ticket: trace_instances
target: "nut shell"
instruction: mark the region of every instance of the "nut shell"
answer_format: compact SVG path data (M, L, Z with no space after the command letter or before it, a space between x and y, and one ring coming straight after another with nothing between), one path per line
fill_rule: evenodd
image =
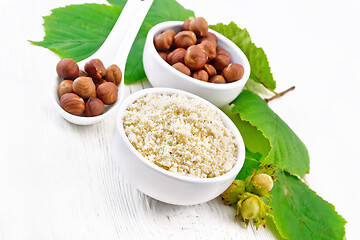
M189 28L191 20L192 19L187 19L189 20L185 20L182 26L182 31L189 31L190 29Z
M76 78L79 74L79 68L77 64L74 60L69 58L67 58L60 60L57 64L56 69L58 76L63 79L70 79L72 80Z
M90 61L85 64L85 70L92 78L96 79L100 79L106 75L106 70L101 60L97 59L91 59Z
M195 70L199 70L207 63L208 59L208 57L206 53L197 45L192 45L194 46L190 46L186 51L184 59L185 65L189 67L190 69Z
M194 32L195 33L197 37L204 37L207 35L208 31L208 24L206 20L202 17L198 17L192 20L191 21L189 25L189 30Z
M223 84L227 83L226 82L225 78L223 76L219 75L214 75L216 76L211 77L209 80L210 83Z
M217 75L217 72L215 68L213 68L215 67L209 64L205 64L204 66L204 70L207 72L210 77Z
M79 96L83 98L96 97L96 88L92 78L88 77L79 77L75 79L73 83L73 89L74 93L78 94Z
M270 192L273 187L273 181L272 177L267 174L261 173L254 176L253 176L251 180L257 185L261 187L268 192Z
M120 83L122 79L122 73L120 69L117 65L113 64L107 68L105 77L106 81L111 82L112 82L116 85L120 84Z
M96 89L98 88L98 86L102 84L108 82L104 79L99 79L101 80L96 80L94 81Z
M200 70L198 71L193 73L192 77L199 80L206 82L208 81L209 77L208 73L204 70Z
M207 37L200 38L198 39L198 43L200 43L206 40L212 41L216 43L214 44L217 44L218 39L216 35L210 32L208 32L206 36Z
M182 48L177 48L168 54L166 60L170 65L172 65L178 62L182 62L184 61L184 57L185 55L186 49Z
M79 70L78 78L79 77L89 77L89 74L87 73L83 70Z
M92 117L100 115L104 113L105 109L104 103L99 99L97 98L90 97L86 103L85 106L85 116L88 117Z
M221 71L230 64L231 60L231 56L230 55L226 50L219 46L217 46L216 51L217 49L217 54L215 58L213 60L213 66L217 69L215 70Z
M59 97L60 97L66 93L72 93L73 91L72 87L73 83L73 81L71 80L64 80L59 84L58 89Z
M168 30L166 30L162 33L158 35L154 38L154 45L157 51L168 51L172 45L174 40L174 35L175 37L176 33L174 30L170 29Z
M178 33L177 33L174 38L174 45L178 48L185 48L185 49L192 45L195 45L197 41L197 39L195 33L191 31L182 31Z
M183 63L180 62L176 63L173 65L172 66L172 67L185 74L189 76L191 76L191 71L187 66L186 67Z
M103 103L108 105L112 104L117 101L118 95L118 90L117 86L113 83L111 82L107 82L98 86L96 93L98 97Z
M253 219L259 216L261 206L258 198L254 197L255 196L251 196L247 198L241 203L241 205L240 210L241 208L241 214L242 218L246 220L249 219Z
M158 52L158 53L162 59L166 61L168 53L166 52Z
M217 53L216 48L216 43L213 41L205 40L207 41L202 41L198 46L207 54L208 58L208 60L211 60L215 58Z
M244 69L242 65L236 63L232 63L227 66L227 67L223 69L222 75L226 80L226 81L230 83L233 82L240 80L243 77L244 73Z
M83 99L79 96L73 93L65 93L60 99L60 106L67 112L74 115L79 116L84 112L85 108L85 104Z

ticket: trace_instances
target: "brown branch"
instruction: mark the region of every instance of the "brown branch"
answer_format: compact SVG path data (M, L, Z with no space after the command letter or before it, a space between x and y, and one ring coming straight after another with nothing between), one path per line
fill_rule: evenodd
M279 93L274 96L273 97L264 99L267 103L271 101L284 95L290 91L294 90L295 88L295 86L293 86L288 89L284 91Z

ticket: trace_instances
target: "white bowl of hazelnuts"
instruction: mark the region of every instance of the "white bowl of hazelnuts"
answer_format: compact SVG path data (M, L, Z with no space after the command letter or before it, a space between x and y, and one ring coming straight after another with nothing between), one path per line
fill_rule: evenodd
M220 34L208 28L208 24L204 18L200 17L194 19L183 21L173 21L163 22L154 26L148 33L144 49L143 58L143 63L146 75L153 87L165 87L174 88L190 92L199 96L209 101L219 107L226 105L235 99L243 89L250 74L250 65L244 53L232 41Z
M67 58L59 61L56 67L58 76L54 84L54 94L55 106L61 116L70 122L79 125L90 125L98 122L105 118L119 106L120 102L118 99L121 95L121 88L122 73L120 69L117 65L113 64L106 68L100 59L85 60L84 62L76 63L73 59ZM84 70L78 68L84 64Z

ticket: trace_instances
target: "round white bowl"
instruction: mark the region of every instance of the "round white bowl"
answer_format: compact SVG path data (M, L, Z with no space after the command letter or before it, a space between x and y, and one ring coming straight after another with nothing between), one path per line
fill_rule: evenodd
M180 72L172 67L160 57L155 48L153 42L154 37L167 29L172 29L177 32L181 31L181 29L183 22L177 21L168 21L155 25L148 33L145 44L143 55L143 63L146 75L153 87L165 87L174 88L190 92L199 96L209 101L219 107L229 103L235 99L240 93L248 80L250 73L250 65L244 53L232 41L220 34L210 29L209 32L214 33L218 39L218 45L228 51L232 59L232 62L241 64L244 68L244 74L241 80L232 83L222 84L215 84L201 81L188 76Z
M234 124L222 111L212 104L205 100L197 96L187 92L175 89L167 88L150 88L136 92L124 100L119 109L114 127L113 142L113 157L121 163L121 168L126 178L138 189L147 195L163 202L179 205L189 205L202 203L213 199L218 196L228 188L235 178L242 167L245 159L245 147L241 136L237 128ZM218 112L225 126L230 129L234 136L237 144L237 162L231 170L222 176L211 178L198 178L180 175L166 170L152 163L141 155L133 146L129 141L125 133L122 120L125 111L129 105L138 99L148 94L159 94L157 93L176 94L181 94L194 99L198 99Z
M61 116L71 123L79 125L89 125L97 123L106 118L117 110L120 105L122 99L124 95L123 91L124 87L124 80L122 80L120 84L116 87L118 87L118 98L116 102L114 104L110 105L105 105L105 112L102 114L98 116L93 117L77 116L69 113L64 110L60 105L60 100L58 92L58 87L62 79L58 77L57 76L53 82L52 91L52 97L55 108ZM82 69L84 68L79 68Z

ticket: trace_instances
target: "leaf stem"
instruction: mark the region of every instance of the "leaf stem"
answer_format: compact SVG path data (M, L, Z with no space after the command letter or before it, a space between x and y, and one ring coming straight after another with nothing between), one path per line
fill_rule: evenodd
M272 96L274 97L264 99L267 103L286 94L287 93L295 89L295 86L293 86L288 89L284 91L277 94L275 92L275 96Z

